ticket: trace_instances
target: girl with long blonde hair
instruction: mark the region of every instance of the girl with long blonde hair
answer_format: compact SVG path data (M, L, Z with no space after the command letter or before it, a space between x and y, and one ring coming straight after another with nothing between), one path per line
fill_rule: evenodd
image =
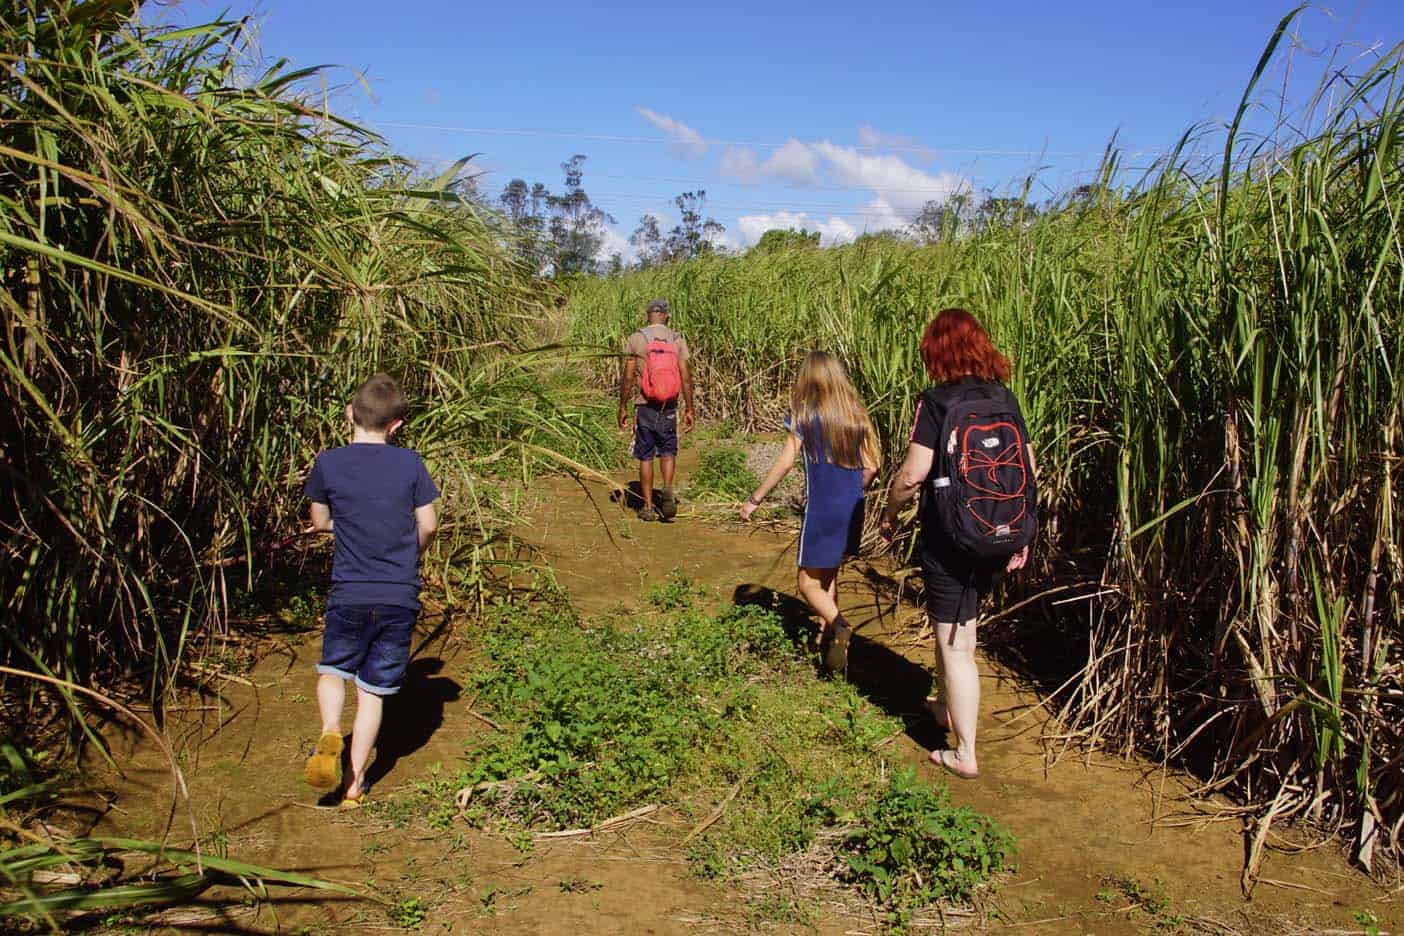
M848 645L853 632L838 609L836 576L844 558L857 554L864 523L864 491L876 476L881 464L879 440L870 417L837 357L817 350L807 355L792 389L785 444L765 478L741 509L742 520L748 520L763 500L785 476L804 452L806 499L799 544L797 590L822 621L819 642L825 668L834 673L846 669Z

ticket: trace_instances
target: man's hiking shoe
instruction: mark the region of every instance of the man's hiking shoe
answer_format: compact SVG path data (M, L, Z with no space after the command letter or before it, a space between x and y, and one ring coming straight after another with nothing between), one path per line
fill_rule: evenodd
M658 510L663 519L670 521L676 517L678 510L678 505L677 500L673 492L669 489L664 489L659 492L656 497Z
M321 735L312 754L307 760L304 771L306 782L315 789L324 790L331 790L337 785L339 763L343 748L343 737L338 733L329 732Z
M846 673L849 645L852 635L852 628L845 622L838 620L827 630L820 643L823 667L826 672L837 675Z
M650 522L659 521L661 518L659 512L651 506L645 506L638 512L638 517L641 521Z

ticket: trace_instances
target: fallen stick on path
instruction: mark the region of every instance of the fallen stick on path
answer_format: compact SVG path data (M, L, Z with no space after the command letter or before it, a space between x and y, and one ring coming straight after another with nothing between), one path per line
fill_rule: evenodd
M626 813L605 820L591 827L563 830L553 832L535 833L534 838L548 840L592 835L598 832L605 832L614 830L625 824L642 818L660 810L662 806L658 804L649 804Z
M486 716L479 713L471 708L467 709L469 715L482 722L492 728L501 733L505 733L505 729L500 725Z
M685 847L694 839L721 818L729 804L738 794L746 780L742 780L733 786L727 795L708 817L692 829L679 845L680 848Z

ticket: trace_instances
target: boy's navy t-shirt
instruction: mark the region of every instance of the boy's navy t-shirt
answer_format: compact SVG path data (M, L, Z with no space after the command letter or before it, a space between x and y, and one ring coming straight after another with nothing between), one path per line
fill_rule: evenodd
M328 504L332 516L335 550L328 606L382 604L419 610L418 537L414 509L430 504L440 495L421 457L413 450L386 444L354 443L319 454L305 484L305 495L313 502Z

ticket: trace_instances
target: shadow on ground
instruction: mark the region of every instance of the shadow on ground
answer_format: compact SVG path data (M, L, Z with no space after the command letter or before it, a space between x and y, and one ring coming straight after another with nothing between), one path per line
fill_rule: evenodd
M937 728L923 705L931 685L930 671L859 632L854 634L850 647L847 677L865 698L886 712L903 720L908 737L923 748L934 749L942 746L943 730ZM742 584L733 591L733 603L738 606L758 606L767 608L779 615L787 635L798 644L806 646L817 628L817 621L808 606L800 599L763 585Z
M390 773L401 760L424 747L443 724L445 707L460 697L462 688L455 680L439 675L445 663L440 657L419 657L410 662L401 692L386 698L382 733L379 737L375 758L366 774L367 782L372 788Z

